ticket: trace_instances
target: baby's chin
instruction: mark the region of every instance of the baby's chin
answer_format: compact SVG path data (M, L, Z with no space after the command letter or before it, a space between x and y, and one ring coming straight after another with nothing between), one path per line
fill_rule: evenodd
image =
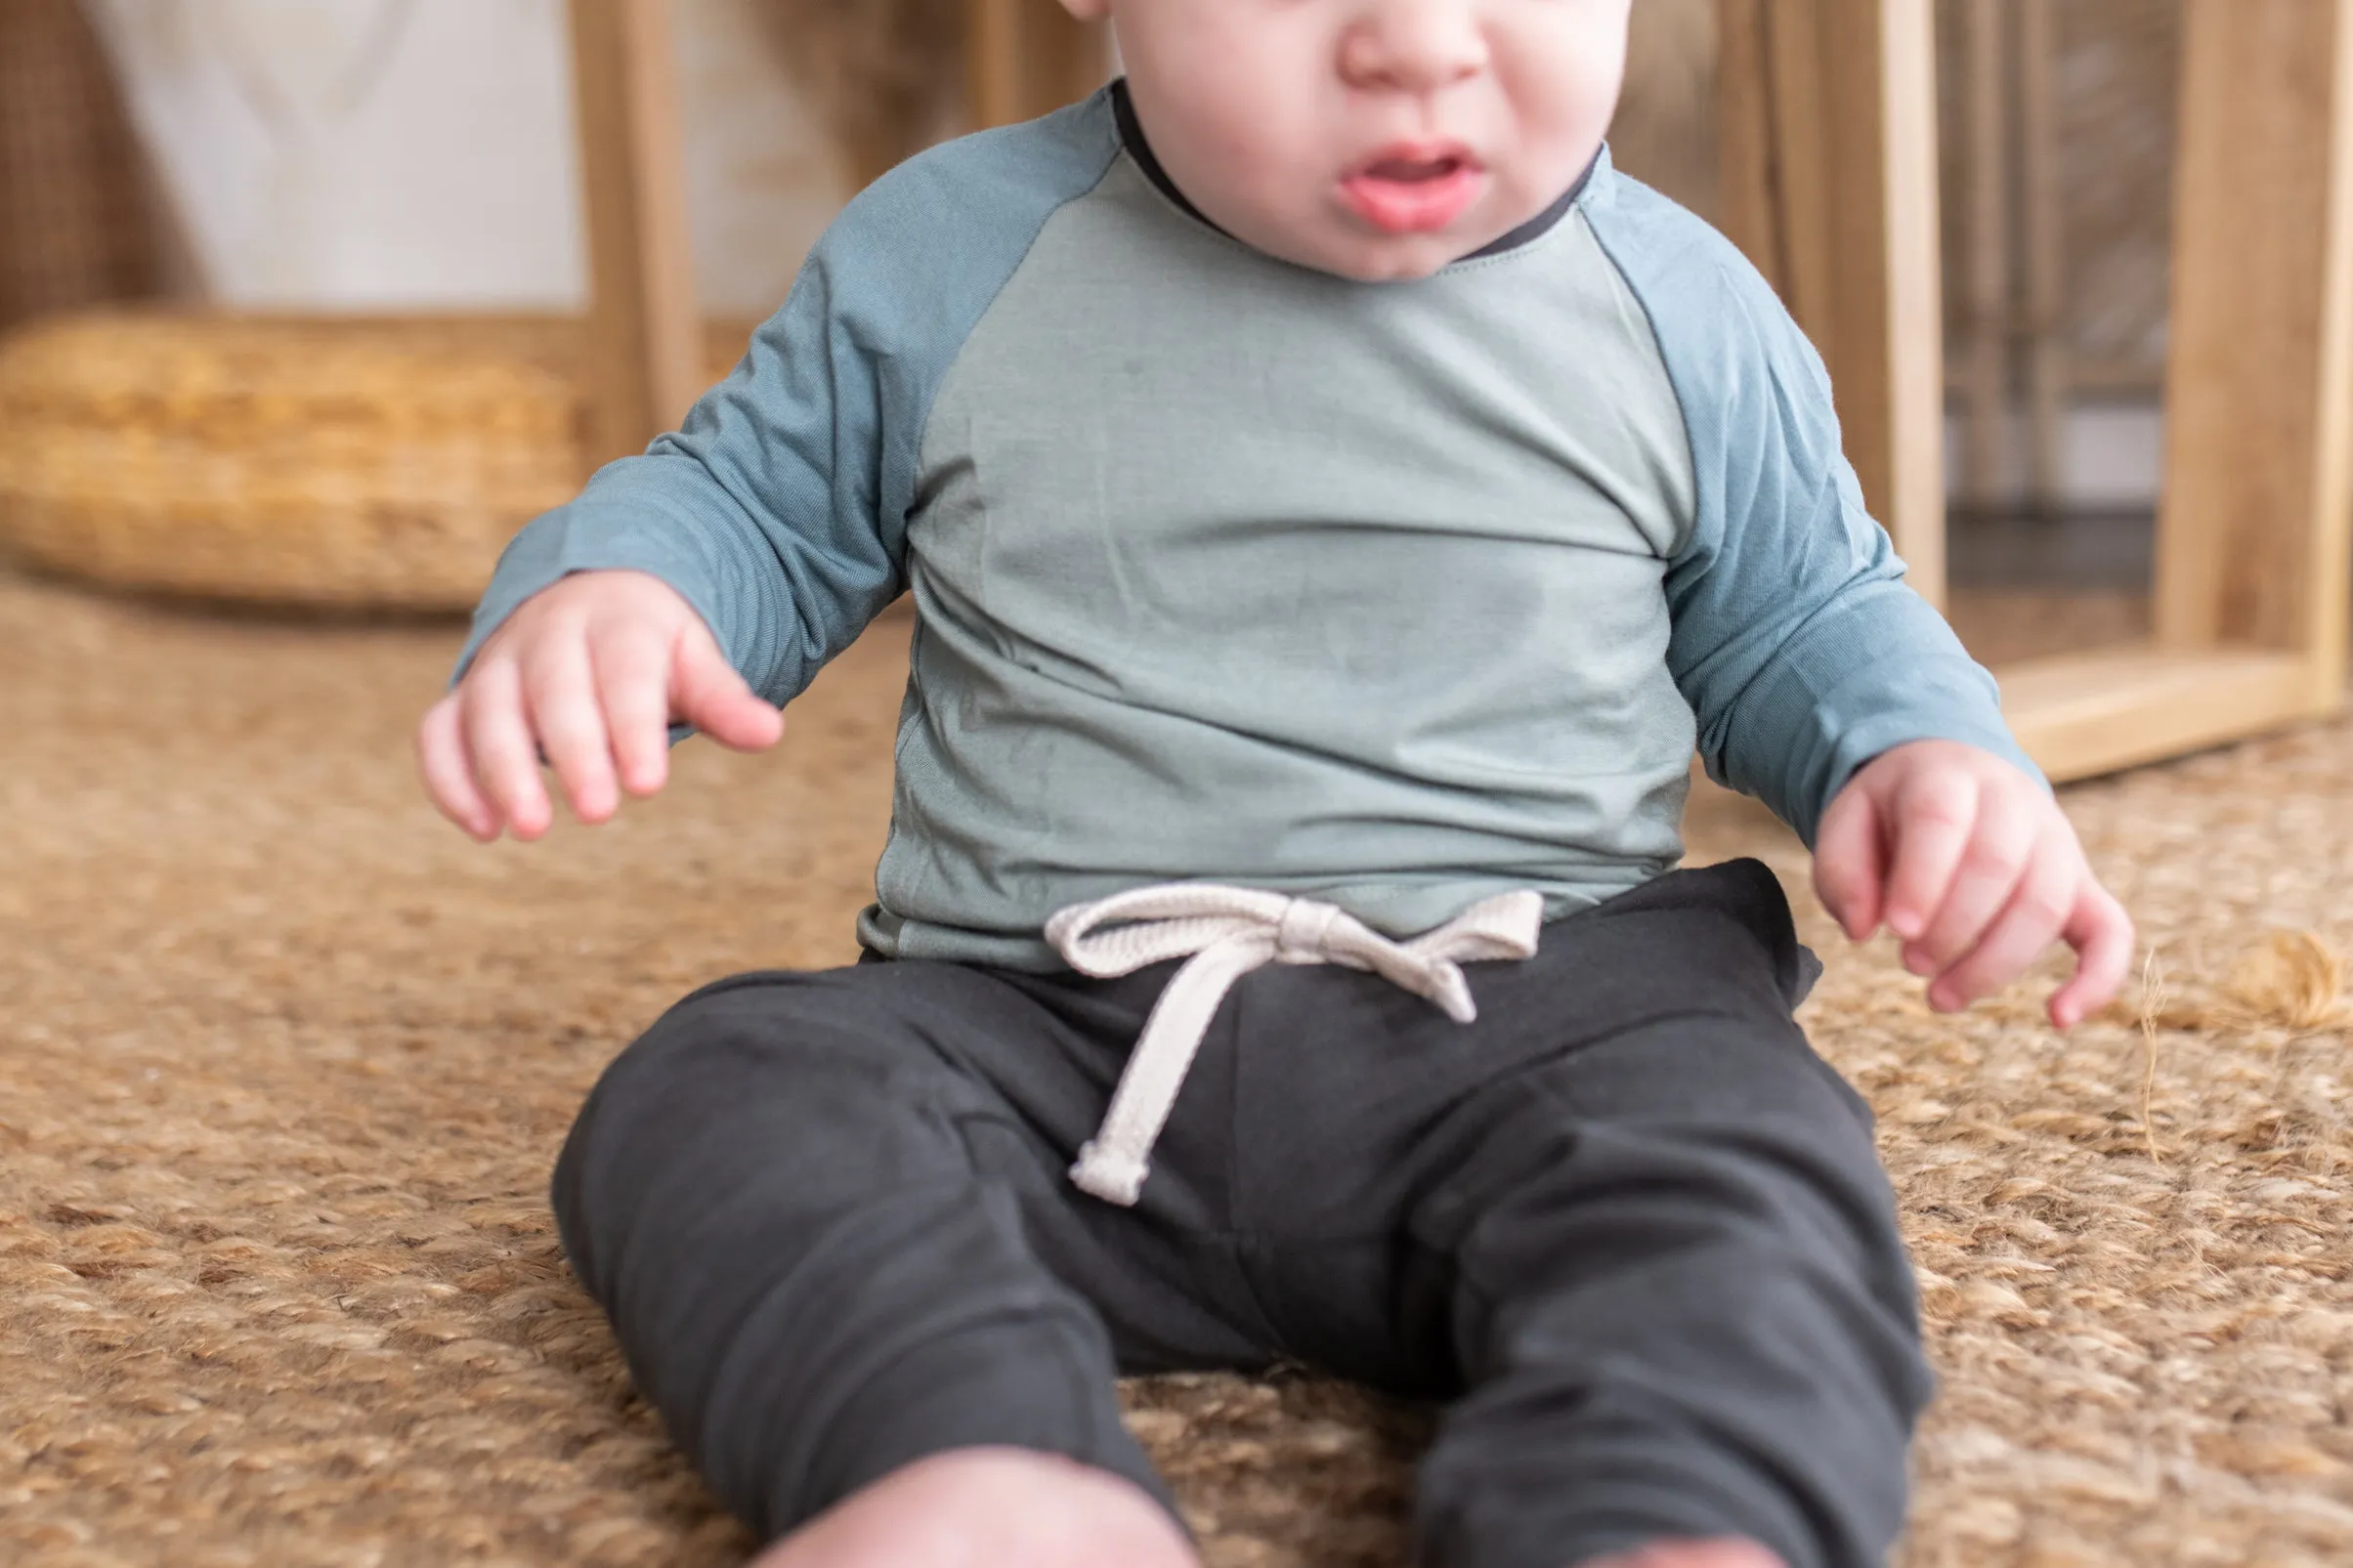
M1416 236L1411 244L1386 238L1369 242L1338 260L1338 264L1326 269L1350 279L1368 282L1407 281L1429 277L1478 246L1447 241L1442 236Z
M1444 232L1397 236L1355 231L1348 226L1330 225L1305 234L1295 230L1253 243L1285 261L1356 281L1394 282L1426 278L1481 247L1485 239L1466 238Z
M1487 209L1434 233L1386 233L1335 205L1312 220L1284 223L1272 233L1247 236L1251 243L1286 261L1360 282L1395 282L1425 278L1490 244L1518 226Z

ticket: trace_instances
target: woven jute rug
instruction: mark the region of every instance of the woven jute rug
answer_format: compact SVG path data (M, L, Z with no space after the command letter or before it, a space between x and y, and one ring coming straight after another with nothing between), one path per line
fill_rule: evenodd
M64 586L0 578L0 1561L67 1565L728 1564L748 1549L631 1393L603 1322L565 1273L542 1193L555 1147L599 1067L669 1002L702 981L753 966L843 961L882 832L907 621L886 618L795 706L785 745L764 759L685 746L669 792L593 832L567 826L539 846L476 847L434 816L412 782L406 736L457 647L452 625L259 622L91 598ZM1958 1020L1931 1017L1884 946L1846 949L1805 895L1803 852L1746 804L1711 797L1692 813L1694 860L1758 853L1786 876L1831 971L1806 1014L1817 1040L1876 1104L1917 1258L1944 1393L1920 1444L1912 1565L2353 1562L2353 1305L2346 1029L2323 950L2289 931L2353 950L2353 726L2339 722L2067 792L2095 857L2152 939L2151 995L2064 1039L2048 1031L2026 989ZM1131 1389L1134 1421L1183 1496L1217 1567L1394 1565L1423 1416L1305 1377L1162 1379Z

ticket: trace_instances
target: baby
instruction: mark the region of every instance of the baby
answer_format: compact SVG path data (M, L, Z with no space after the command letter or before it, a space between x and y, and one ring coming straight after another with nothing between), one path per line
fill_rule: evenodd
M1907 1265L1865 1109L1792 1022L1816 971L1775 879L1754 862L1678 870L1689 756L1764 800L1816 846L1817 890L1851 938L1891 927L1937 1009L1965 1007L2064 940L2080 957L2049 1011L2066 1028L2117 989L2133 935L1999 716L1991 683L1913 593L1844 463L1821 366L1763 282L1706 227L1612 169L1602 144L1621 80L1630 0L1066 0L1116 24L1127 77L1081 106L919 156L850 205L736 371L671 434L521 533L491 583L454 687L419 728L420 767L441 809L478 839L547 830L542 756L585 822L662 787L672 725L749 750L779 740L783 705L904 588L918 608L890 833L852 968L737 976L687 997L617 1060L589 1099L557 1165L553 1197L568 1253L669 1428L781 1568L1164 1568L1197 1561L1168 1491L1119 1419L1117 1373L1299 1362L1447 1407L1417 1489L1422 1560L1461 1568L1878 1563L1902 1524L1910 1429L1929 1392Z

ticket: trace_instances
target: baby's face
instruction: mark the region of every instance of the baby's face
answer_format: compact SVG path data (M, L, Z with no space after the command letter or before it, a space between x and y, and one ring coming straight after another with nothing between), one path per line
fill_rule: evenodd
M1113 19L1137 117L1171 179L1213 221L1250 245L1302 265L1368 281L1423 276L1488 244L1539 214L1570 187L1600 148L1622 85L1630 0L1064 0L1079 17Z

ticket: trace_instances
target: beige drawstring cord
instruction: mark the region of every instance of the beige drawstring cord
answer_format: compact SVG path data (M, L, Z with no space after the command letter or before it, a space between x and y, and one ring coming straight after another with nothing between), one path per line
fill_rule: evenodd
M1084 1145L1070 1177L1085 1191L1123 1208L1135 1204L1148 1170L1148 1158L1216 1010L1239 977L1271 962L1301 965L1330 963L1371 972L1431 1000L1459 1024L1477 1016L1461 962L1533 956L1543 914L1542 896L1532 891L1508 893L1478 903L1431 932L1402 943L1384 937L1335 905L1259 890L1206 883L1176 883L1137 889L1057 911L1046 926L1046 937L1076 971L1096 978L1118 977L1169 958L1189 957L1161 994L1124 1072L1097 1136Z

